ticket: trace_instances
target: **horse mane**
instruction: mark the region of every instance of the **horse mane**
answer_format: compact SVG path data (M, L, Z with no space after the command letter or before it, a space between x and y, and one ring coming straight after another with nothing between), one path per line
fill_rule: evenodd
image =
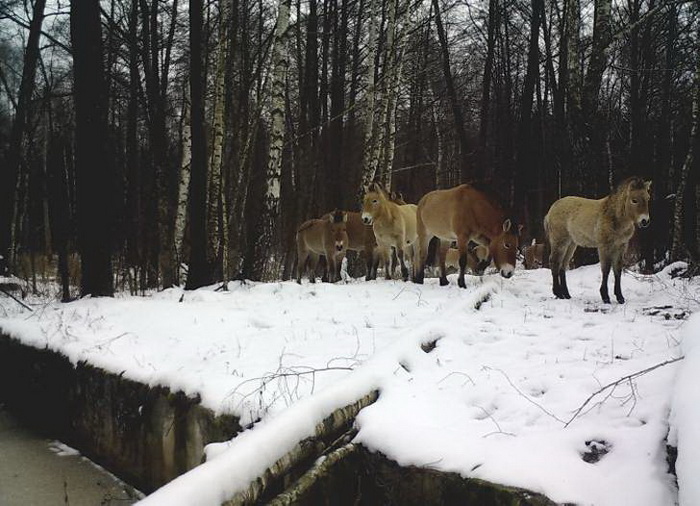
M512 229L517 236L518 234L518 225L521 223L515 219L515 214L509 206L504 205L504 200L499 192L494 187L491 183L483 180L473 180L467 182L466 185L482 194L487 201L496 208L502 211L505 217L511 221L511 231Z
M313 225L316 220L312 219L306 221L299 226L297 230L297 233L301 232L309 228Z
M618 184L611 194L610 196L620 194L628 189L635 190L640 190L645 187L645 183L643 179L637 176L632 176L625 179Z

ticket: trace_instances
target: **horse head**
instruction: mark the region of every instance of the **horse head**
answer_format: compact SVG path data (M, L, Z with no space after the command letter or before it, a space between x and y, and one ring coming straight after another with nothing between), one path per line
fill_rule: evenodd
M652 181L645 181L640 178L631 178L626 186L626 190L624 193L624 208L626 216L632 220L639 228L647 228L650 222L649 203L651 198L650 189Z
M349 239L347 233L347 222L348 216L346 212L337 209L328 214L330 225L331 235L335 250L339 253L347 249Z
M504 278L509 278L513 275L516 263L516 256L518 249L520 232L524 226L520 225L514 228L510 219L506 219L502 225L502 230L496 237L492 238L489 247L489 253L496 267Z
M365 187L365 191L362 207L362 220L364 224L371 225L376 217L380 212L387 200L387 196L384 190L379 183L373 182Z

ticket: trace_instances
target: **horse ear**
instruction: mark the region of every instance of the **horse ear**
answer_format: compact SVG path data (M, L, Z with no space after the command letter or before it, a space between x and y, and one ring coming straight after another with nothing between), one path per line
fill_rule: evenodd
M512 224L510 219L506 219L503 224L503 230L504 232L508 232L510 229L512 225Z
M348 220L348 213L346 212L342 212L343 216L343 222L347 222Z
M328 214L328 219L330 223L334 223L334 219L336 211L334 209L334 211Z
M524 225L523 224L519 224L521 225L518 225L518 235L520 235L521 234L523 229L524 229Z
M649 192L652 184L652 181L650 180L646 181L644 181L644 185L647 192Z

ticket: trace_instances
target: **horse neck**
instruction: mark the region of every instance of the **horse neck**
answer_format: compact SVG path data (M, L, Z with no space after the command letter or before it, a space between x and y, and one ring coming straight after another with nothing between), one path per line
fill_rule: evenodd
M624 225L633 220L627 217L626 209L627 195L627 191L621 191L604 198L603 207L603 211L612 221L616 228L621 225Z
M379 208L377 214L374 219L377 220L391 219L393 216L393 210L396 205L391 202L386 198L384 196L380 196L380 203Z

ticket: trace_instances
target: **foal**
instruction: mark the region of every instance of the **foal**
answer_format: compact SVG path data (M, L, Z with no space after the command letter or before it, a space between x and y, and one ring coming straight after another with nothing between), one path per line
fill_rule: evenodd
M573 196L563 197L552 204L544 220L544 226L551 249L550 260L553 282L553 293L558 298L571 299L566 282L566 270L577 246L597 248L601 264L602 276L600 294L604 303L610 303L607 283L611 267L615 276L614 293L619 303L625 303L621 288L621 276L623 257L636 226L646 228L650 223L649 206L651 181L645 181L638 177L632 177L625 180L608 196L596 200Z
M339 267L346 253L348 241L348 236L346 227L347 213L336 210L320 219L314 219L306 221L298 228L296 236L297 248L297 282L301 284L301 278L308 260L311 260L309 279L311 283L315 283L315 271L321 254L326 257L329 280L333 282L339 279Z

